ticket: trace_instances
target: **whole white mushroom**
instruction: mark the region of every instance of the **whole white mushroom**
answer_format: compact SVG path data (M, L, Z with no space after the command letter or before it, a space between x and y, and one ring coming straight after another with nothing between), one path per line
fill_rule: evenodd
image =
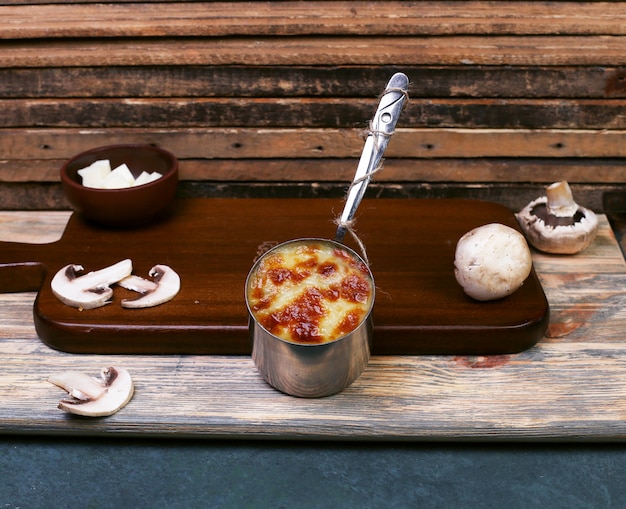
M484 301L499 299L508 296L520 288L531 272L532 266L532 259L529 247L523 235L515 229L499 223L491 223L473 229L462 236L456 246L454 265L456 279L467 295L477 300Z

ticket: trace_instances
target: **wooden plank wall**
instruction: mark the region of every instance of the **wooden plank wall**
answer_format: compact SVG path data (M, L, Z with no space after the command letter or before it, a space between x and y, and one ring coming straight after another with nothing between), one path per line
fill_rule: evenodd
M353 174L363 142L363 134L386 80L396 71L404 71L411 79L410 100L387 151L384 171L378 174L369 192L388 196L469 196L492 199L518 209L551 182L566 178L584 203L599 210L603 191L621 189L626 185L626 2L518 1L312 1L226 2L88 1L0 0L0 209L49 209L66 207L58 183L58 169L63 160L84 149L115 142L147 142L164 146L181 158L181 195L252 195L310 196L342 193Z

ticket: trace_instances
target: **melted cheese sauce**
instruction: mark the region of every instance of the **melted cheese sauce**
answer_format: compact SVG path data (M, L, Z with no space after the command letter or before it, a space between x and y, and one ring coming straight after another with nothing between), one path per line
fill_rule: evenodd
M288 243L265 255L249 278L247 291L249 307L258 322L269 332L285 340L300 343L321 343L334 340L351 332L358 327L366 317L372 305L373 293L373 282L367 266L347 251L328 243L313 240Z

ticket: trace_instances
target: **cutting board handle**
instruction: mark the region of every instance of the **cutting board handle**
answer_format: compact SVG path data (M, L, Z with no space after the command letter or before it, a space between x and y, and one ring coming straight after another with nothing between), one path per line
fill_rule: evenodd
M45 265L41 262L36 260L41 260L42 249L44 245L20 243L14 242L0 242L0 293L26 292L31 291L38 291L41 287L47 271Z

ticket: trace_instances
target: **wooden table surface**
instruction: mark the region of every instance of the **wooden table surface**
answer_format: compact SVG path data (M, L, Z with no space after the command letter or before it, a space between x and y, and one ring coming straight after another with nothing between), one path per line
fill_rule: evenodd
M534 254L535 265L551 307L551 322L546 336L536 346L520 354L485 357L451 356L377 356L354 384L339 395L316 400L298 399L278 393L262 381L249 357L185 355L96 355L63 353L46 347L37 337L31 316L35 293L0 294L0 433L36 434L165 436L169 437L406 440L623 440L626 434L626 265L605 216L601 216L601 229L596 242L581 255L568 257ZM45 381L52 372L73 369L97 375L101 367L114 364L128 368L136 383L136 394L127 407L111 417L96 419L75 418L55 408L64 392ZM0 212L0 240L38 243L58 240L69 217L69 212L17 212Z

